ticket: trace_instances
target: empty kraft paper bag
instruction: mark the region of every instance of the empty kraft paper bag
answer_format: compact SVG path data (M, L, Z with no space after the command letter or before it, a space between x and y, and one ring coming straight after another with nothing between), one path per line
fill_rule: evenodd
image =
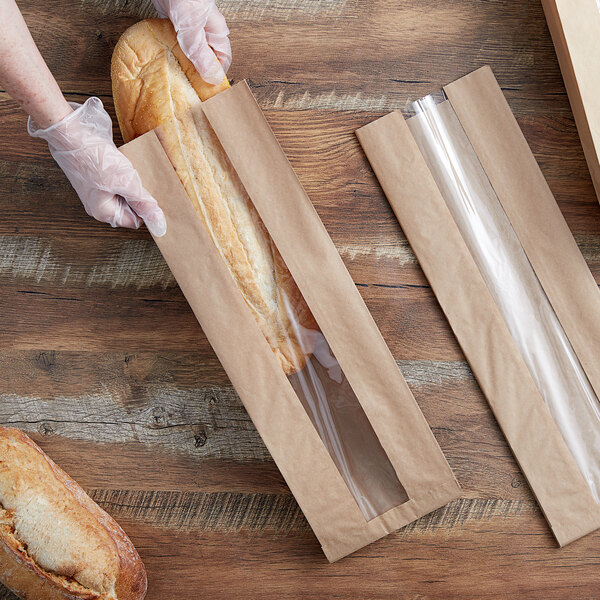
M248 298L249 288L241 289L208 229L169 162L167 146L161 146L161 127L121 147L167 216L167 234L155 240L254 423L321 544L328 559L333 562L458 497L459 487L408 387L333 244L275 138L245 81L199 105L185 122L210 132L209 162L226 161L239 178L237 193L228 198L232 211L241 210L251 218L260 220L270 235L270 250L280 282L285 281L279 292L288 339L268 342ZM282 356L275 353L272 346L287 348L286 368L282 368ZM245 193L253 208L237 202Z
M542 0L542 4L553 41L584 152L599 202L600 200L600 0Z
M397 110L357 130L358 138L499 423L560 545L564 545L600 527L600 404L600 292L572 236L556 202L489 67L484 67L446 86L443 93L414 102L414 115L406 119Z

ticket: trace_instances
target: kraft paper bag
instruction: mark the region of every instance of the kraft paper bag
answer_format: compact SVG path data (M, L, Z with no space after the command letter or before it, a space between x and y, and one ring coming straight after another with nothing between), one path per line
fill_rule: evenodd
M360 142L495 415L560 545L564 545L600 527L600 507L597 501L600 488L600 362L600 293L491 70L487 66L445 87L441 98L428 97L414 104L416 114L406 120L398 110L357 130Z
M423 416L340 257L280 147L245 81L203 103L196 118L207 118L317 322L305 368L287 377L264 337L199 214L195 211L159 140L161 131L151 131L121 148L141 175L143 184L157 200L167 218L167 234L155 240L259 432L321 544L328 559L333 562L458 497L461 491Z
M583 148L597 196L600 202L600 0L541 0L553 41Z

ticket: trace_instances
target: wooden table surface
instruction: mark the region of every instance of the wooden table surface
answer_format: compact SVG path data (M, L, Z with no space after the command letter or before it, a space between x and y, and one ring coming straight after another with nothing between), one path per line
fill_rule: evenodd
M404 0L220 0L231 30L234 62L229 75L235 80L247 78L382 332L465 492L463 498L337 563L329 565L147 231L113 230L86 217L77 197L41 142L27 137L24 116L5 92L0 94L0 422L24 429L110 513L119 520L138 548L149 573L148 599L322 598L591 598L599 596L600 532L559 549L481 393L451 331L354 137L354 129L487 63L491 65L595 277L600 278L600 208L595 197L539 0ZM19 0L34 37L69 100L80 101L95 93L114 116L109 73L111 51L124 28L153 13L147 0Z

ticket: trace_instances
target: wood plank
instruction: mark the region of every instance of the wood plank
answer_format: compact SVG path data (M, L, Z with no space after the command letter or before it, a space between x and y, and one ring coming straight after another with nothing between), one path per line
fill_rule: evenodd
M354 130L376 116L364 112L290 111L267 111L267 116L301 180L335 242L342 246L360 235L359 240L371 231L377 232L377 239L384 237L389 245L398 239L399 228L383 196L354 135ZM146 232L118 231L87 218L67 180L50 157L44 142L30 139L24 131L24 118L17 112L9 118L4 111L0 113L0 126L6 127L8 142L4 144L0 164L0 182L6 193L14 201L0 206L0 234L56 235L87 239L92 236L147 238ZM592 231L594 220L585 217L589 214L600 217L600 208L597 203L572 118L556 119L538 115L527 115L518 119L573 232L583 234ZM339 211L344 210L344 219L339 219ZM365 227L365 221L372 227Z
M125 295L152 288L155 293L168 295L176 283L154 243L149 239L132 240L125 236L106 239L92 237L83 246L78 239L38 236L0 235L0 284L16 284L25 289L29 286L59 285L69 289L89 289L102 288L113 289ZM405 237L384 233L380 227L368 228L361 236L351 240L343 239L337 247L358 286L380 285L413 286L429 286ZM574 235L577 243L593 274L600 280L600 236L594 233Z
M132 352L154 350L183 350L208 351L209 346L192 312L178 288L165 291L146 290L126 295L122 291L99 288L83 289L68 289L46 285L24 287L16 283L4 285L1 296L5 308L0 315L0 345L17 349L92 350L112 351L126 348ZM462 355L429 287L358 286L365 301L396 358L444 360L459 359ZM403 289L403 295L398 295L398 289Z
M155 353L17 352L0 353L0 422L21 428L30 434L76 478L89 486L108 485L111 489L128 488L132 467L138 471L138 479L151 489L179 489L187 473L193 483L191 489L213 490L218 480L225 489L237 489L242 482L247 492L249 483L235 463L248 465L261 490L281 491L281 477L274 477L272 461L216 358L192 353ZM474 495L490 494L494 497L528 498L529 491L523 481L466 363L458 361L403 360L399 366L458 477L469 484ZM113 466L108 480L102 465L81 458L101 452ZM263 480L257 463L270 463ZM157 452L162 465L157 478Z
M252 2L240 10L241 1L225 2L222 8L233 32L233 47L236 58L230 74L236 80L245 77L261 83L264 87L259 97L266 105L287 102L293 108L306 106L297 102L309 91L312 106L324 106L335 109L356 108L356 101L378 106L381 111L403 106L407 96L402 90L411 89L410 97L417 98L429 92L432 84L440 86L485 63L492 64L518 112L540 110L553 113L570 114L559 71L539 3L482 3L465 0L453 3L451 10L439 0L424 7L418 3L399 4L390 0L382 0L366 8L363 1L334 1L315 9L315 3ZM107 77L110 52L122 30L137 20L151 14L148 2L117 3L98 0L64 3L51 0L33 9L23 5L26 18L49 64L66 91L111 95ZM58 39L43 35L48 24L61 33ZM305 42L311 39L320 41L318 51ZM548 87L561 90L561 96L547 93ZM277 40L278 51L272 53L270 40ZM59 50L65 47L73 49L66 55ZM534 65L537 75L534 79L529 75ZM337 96L333 103L330 97L333 87Z

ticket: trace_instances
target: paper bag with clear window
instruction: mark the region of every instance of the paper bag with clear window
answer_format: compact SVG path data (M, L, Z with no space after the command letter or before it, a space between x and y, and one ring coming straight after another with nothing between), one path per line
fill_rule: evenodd
M415 102L413 116L396 111L357 130L358 138L493 411L560 545L566 544L600 527L600 326L600 292L490 68L486 66L444 87L441 93Z
M458 497L460 489L417 404L331 240L280 147L245 81L196 106L193 113L145 134L120 148L139 172L144 185L157 200L167 218L167 233L157 244L254 423L321 544L328 559L333 562ZM215 185L211 188L201 176L193 181L175 169L183 158L193 171L204 160ZM197 130L203 140L191 156L180 156L191 148L184 138ZM177 140L166 131L171 125L178 131Z

